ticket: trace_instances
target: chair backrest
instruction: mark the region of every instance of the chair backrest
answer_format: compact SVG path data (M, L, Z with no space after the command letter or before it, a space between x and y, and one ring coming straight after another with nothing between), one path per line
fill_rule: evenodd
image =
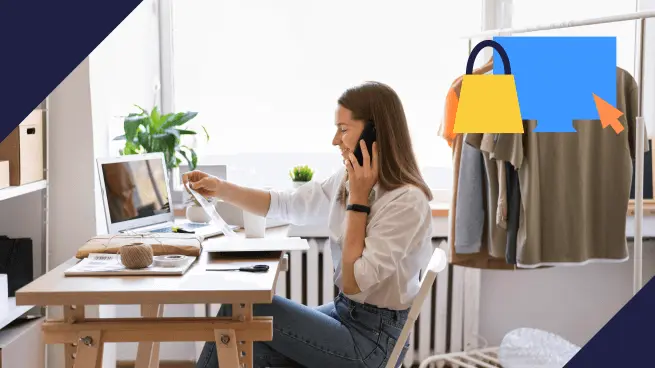
M446 253L441 248L436 248L431 257L423 276L418 294L414 300L410 309L407 321L405 323L395 346L386 366L386 368L396 368L399 364L398 360L411 331L420 312L423 304L437 276L437 273L441 271L446 267L447 261Z

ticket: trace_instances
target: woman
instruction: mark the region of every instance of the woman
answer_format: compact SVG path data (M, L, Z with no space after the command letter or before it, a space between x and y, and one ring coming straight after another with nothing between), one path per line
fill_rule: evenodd
M409 308L419 289L419 270L427 264L431 254L431 193L421 176L413 152L408 128L402 105L396 93L389 87L380 83L368 82L347 90L339 99L336 114L336 132L331 143L341 150L345 167L323 182L309 182L293 192L265 191L241 187L197 171L185 174L182 180L203 195L220 198L250 212L300 225L328 221L331 247L335 268L334 281L341 291L334 301L317 308L311 308L275 295L272 304L253 305L253 315L273 316L273 340L269 342L255 342L253 350L253 364L258 367L384 367L407 318ZM218 367L215 342L207 342L196 367ZM371 154L359 139L367 120L375 123L377 135ZM353 153L358 143L362 149L363 165L359 165ZM219 316L231 316L231 306L223 306Z

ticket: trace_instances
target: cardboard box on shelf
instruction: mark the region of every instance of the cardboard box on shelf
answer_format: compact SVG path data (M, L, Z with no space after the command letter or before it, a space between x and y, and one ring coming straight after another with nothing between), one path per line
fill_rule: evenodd
M11 134L0 143L0 161L8 161L9 165L9 180L11 186L17 186L34 182L44 179L43 164L44 160L43 117L43 110L37 109L30 113L30 115L14 129Z
M9 161L0 161L0 189L3 189L10 186L10 176L9 165Z

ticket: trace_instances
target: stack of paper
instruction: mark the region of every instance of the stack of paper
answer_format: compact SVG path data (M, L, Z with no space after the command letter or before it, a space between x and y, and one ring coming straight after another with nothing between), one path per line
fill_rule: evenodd
M64 272L65 276L124 276L135 275L139 276L146 275L183 275L190 267L196 259L196 257L186 257L186 262L182 265L178 267L158 267L152 266L142 269L127 269L121 262L119 254L101 254L93 253Z

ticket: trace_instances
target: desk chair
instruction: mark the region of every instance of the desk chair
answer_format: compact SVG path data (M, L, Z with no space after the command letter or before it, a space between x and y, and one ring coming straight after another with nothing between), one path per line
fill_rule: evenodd
M411 331L418 317L424 302L437 276L437 273L443 270L447 263L445 251L437 247L434 251L421 282L420 290L413 303L410 309L407 321L405 323L395 346L386 366L386 368L396 368L400 366L398 360Z
M424 275L421 281L419 292L411 306L407 321L404 325L400 335L385 368L396 368L400 366L398 360L411 331L418 317L423 304L436 278L438 272L442 271L446 267L447 261L445 252L441 248L436 248L433 253Z

